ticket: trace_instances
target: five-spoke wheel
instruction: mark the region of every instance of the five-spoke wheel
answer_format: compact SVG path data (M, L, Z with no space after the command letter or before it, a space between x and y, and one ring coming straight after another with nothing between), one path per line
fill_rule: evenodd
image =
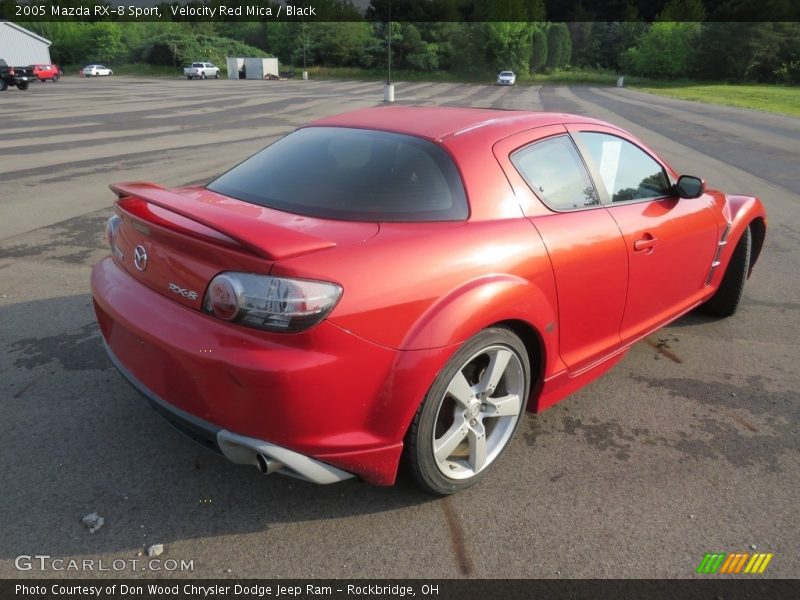
M473 484L499 456L512 438L525 407L530 383L530 368L525 347L513 332L502 328L491 328L482 331L462 346L438 376L417 414L407 437L407 457L414 475L426 489L439 494L450 494Z

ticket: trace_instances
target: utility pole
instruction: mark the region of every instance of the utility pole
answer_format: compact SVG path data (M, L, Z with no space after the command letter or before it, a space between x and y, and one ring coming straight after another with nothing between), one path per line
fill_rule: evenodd
M387 26L387 81L384 88L384 102L388 102L390 103L394 102L394 86L391 82L391 68L392 48L391 43L392 37L391 0L389 0L389 10Z
M388 31L387 38L388 36L387 51L387 63L388 67L387 78L387 85L391 85L391 65L392 51L391 47L392 39L392 32L391 9L391 0L389 0L389 10Z
M302 33L303 55L303 66L302 79L307 81L308 77L306 63L306 52L308 39L307 38L307 25L305 21L302 24Z

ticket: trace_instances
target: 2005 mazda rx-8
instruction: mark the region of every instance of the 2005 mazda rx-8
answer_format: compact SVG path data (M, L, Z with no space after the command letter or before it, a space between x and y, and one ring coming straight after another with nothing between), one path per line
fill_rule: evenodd
M393 484L402 457L422 487L439 494L453 493L481 479L509 444L526 409L539 412L603 373L637 340L697 306L716 316L733 315L765 237L766 217L759 199L707 190L701 178L679 175L632 135L595 119L561 114L425 107L384 107L330 117L296 130L206 185L169 190L147 182L112 185L119 199L106 228L112 254L93 269L92 282L96 313L112 361L161 414L186 433L234 461L327 484L354 476L379 485Z

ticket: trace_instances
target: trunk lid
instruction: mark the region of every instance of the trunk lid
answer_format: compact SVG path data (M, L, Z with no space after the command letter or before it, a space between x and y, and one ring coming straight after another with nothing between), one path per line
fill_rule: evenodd
M378 224L331 221L290 214L232 199L197 186L172 190L148 183L124 183L110 186L119 197L116 207L121 220L115 240L114 260L132 276L155 291L189 307L200 310L207 285L216 274L225 271L239 271L268 274L275 262L300 255L330 249L338 245L364 242L378 232Z

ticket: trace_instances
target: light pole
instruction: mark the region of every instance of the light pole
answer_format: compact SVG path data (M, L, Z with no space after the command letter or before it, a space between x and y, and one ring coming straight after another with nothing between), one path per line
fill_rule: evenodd
M307 25L304 21L302 25L302 29L303 35L302 34L303 54L303 66L302 79L307 81L308 77L306 62L307 35L306 25Z
M392 32L391 9L391 0L389 0L389 10L388 31L387 35L388 39L387 48L387 63L388 67L387 76L387 85L391 85L391 65L392 51L391 47L392 39Z
M391 83L391 64L392 50L391 43L392 37L391 29L392 31L391 8L391 0L389 0L389 10L387 26L387 81L384 90L384 102L394 102L394 84Z

